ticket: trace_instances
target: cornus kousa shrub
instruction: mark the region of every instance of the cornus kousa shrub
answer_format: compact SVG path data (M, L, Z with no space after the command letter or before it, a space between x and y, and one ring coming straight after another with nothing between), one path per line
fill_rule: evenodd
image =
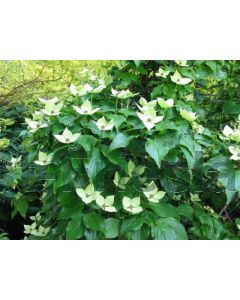
M63 99L39 99L38 107L31 117L25 119L27 130L24 146L29 154L27 159L41 176L42 183L41 210L24 226L26 239L208 239L238 238L237 202L240 185L240 129L238 117L224 112L228 107L225 102L218 99L223 87L233 83L227 77L228 67L235 68L235 63L194 61L177 61L137 61L123 62L118 66L111 68L106 78L99 78L93 74L88 75L91 80L85 84L71 84L68 96ZM18 158L11 164L19 164Z

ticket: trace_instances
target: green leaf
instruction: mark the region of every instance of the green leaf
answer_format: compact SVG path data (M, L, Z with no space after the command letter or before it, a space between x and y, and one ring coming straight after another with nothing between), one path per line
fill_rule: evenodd
M136 230L138 230L142 225L143 221L141 217L139 216L132 216L134 217L127 218L123 220L121 228L121 234L123 234L129 231Z
M155 212L155 214L156 214L161 217L177 217L177 215L176 208L173 206L167 203L163 203L159 202L161 203L148 203L147 207L151 209L151 210Z
M117 130L119 130L120 126L126 121L126 118L124 116L120 115L110 115L111 120L112 119Z
M115 238L119 235L119 220L115 218L109 218L105 220L105 237L110 239Z
M104 218L100 215L96 213L89 213L85 215L84 214L83 220L84 224L87 228L91 230L98 231L105 233L105 222Z
M82 210L83 206L81 202L80 204L79 204L72 206L69 207L67 206L62 207L62 208L59 214L58 219L58 220L65 219L74 218L81 215L82 214Z
M69 221L69 222L67 226L66 233L66 239L69 240L74 240L78 239L82 237L84 233L84 229L82 221L82 219L78 217Z
M20 198L17 202L16 207L17 211L20 213L23 218L27 217L26 216L26 214L28 207L28 202L24 199Z
M109 152L114 150L115 149L119 148L126 147L130 144L129 143L133 137L134 136L128 136L127 134L123 133L117 133L113 139L112 143L111 143L109 148Z
M93 181L96 176L99 172L105 168L106 164L102 157L102 156L98 148L94 148L94 149L91 154L89 160L84 164L85 166L86 171L91 181Z
M224 113L233 114L240 114L240 108L239 104L233 101L229 101L225 102L222 108L222 110Z
M190 221L191 219L194 211L193 209L190 205L184 204L181 205L176 208L178 214L183 216L189 219Z
M160 218L156 223L156 225L151 228L153 239L158 240L186 240L188 239L187 234L184 227L179 221L174 218Z
M96 146L97 140L97 139L92 136L88 135L81 135L79 139L75 142L78 144L82 146L86 152L91 152L94 148L95 144Z
M174 133L168 133L160 137L156 137L155 139L148 139L145 145L145 148L147 152L155 161L159 168L161 167L161 162L166 155L167 155L169 151L177 145L179 140L179 137L177 133L173 132Z
M104 147L103 145L102 150L101 148L103 154L112 164L120 166L126 173L127 171L127 162L125 158L123 156L118 150L114 150L111 152L108 151L108 147Z

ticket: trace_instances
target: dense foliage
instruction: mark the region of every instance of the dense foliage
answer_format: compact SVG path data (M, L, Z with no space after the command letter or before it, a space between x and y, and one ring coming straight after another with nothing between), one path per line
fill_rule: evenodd
M101 69L87 68L78 73L79 80L62 81L57 85L51 83L51 87L63 92L45 92L29 106L30 96L40 94L29 87L27 105L4 107L0 113L0 154L2 171L0 177L1 194L0 205L0 238L5 239L8 232L11 238L42 239L238 239L240 224L239 213L240 169L240 126L239 85L238 80L240 65L238 61L127 61L118 63L105 62ZM77 62L72 62L71 67L74 73ZM12 227L17 228L11 237ZM26 93L23 88L20 99Z

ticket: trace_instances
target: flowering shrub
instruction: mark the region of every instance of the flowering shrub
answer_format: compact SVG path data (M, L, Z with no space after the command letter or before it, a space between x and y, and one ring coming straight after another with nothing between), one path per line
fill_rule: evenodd
M23 146L29 153L27 160L41 176L43 187L40 212L35 216L31 216L31 222L24 225L26 238L65 239L217 239L238 238L239 221L235 215L229 215L232 210L238 212L238 201L240 186L239 162L240 158L240 129L234 113L229 113L235 102L219 102L218 96L222 91L222 86L218 87L219 82L228 86L234 84L227 76L228 68L236 68L236 62L192 61L133 61L124 63L119 67L113 67L106 78L99 78L94 74L89 74L89 83L77 86L71 84L68 98L39 99L39 106L32 116L25 119L28 130ZM11 163L18 165L21 161L16 159Z

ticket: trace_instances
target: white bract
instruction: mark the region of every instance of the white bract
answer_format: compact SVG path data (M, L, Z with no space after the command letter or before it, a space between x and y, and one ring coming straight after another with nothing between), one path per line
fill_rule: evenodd
M143 192L146 197L150 202L157 203L165 196L166 192L162 191L159 191L155 183L152 180L147 187L143 189Z
M157 100L153 100L148 102L147 100L142 97L141 97L139 101L139 102L141 106L140 106L137 104L136 104L140 111L144 111L143 112L148 110L150 109L154 109L155 105L156 107Z
M113 120L108 121L110 122L106 121L106 120L103 116L100 120L99 118L97 122L95 122L97 127L101 130L105 131L109 130L113 130L112 129L114 125L114 124Z
M100 195L100 192L95 191L93 184L89 184L85 189L80 188L76 188L76 192L77 194L82 200L85 204L88 204L95 200L97 195Z
M14 169L20 164L22 156L20 156L17 158L12 157L10 161L11 165L11 168Z
M232 155L230 158L231 160L235 160L236 161L240 160L240 147L238 146L229 146L228 148L230 152Z
M39 100L40 102L46 104L44 105L49 104L55 104L60 100L56 97L53 98L48 100L47 99L39 98Z
M202 200L200 199L198 194L197 193L193 194L194 193L190 193L190 200L193 202L198 202Z
M150 131L155 125L163 120L164 116L157 116L155 110L151 109L144 111L144 114L137 112L137 114L138 118L142 121L145 127Z
M116 208L113 206L114 202L114 195L108 196L105 198L101 195L99 193L96 197L96 203L104 210L108 212L116 212Z
M240 142L240 129L234 129L234 130L230 127L227 125L226 125L223 130L222 133L223 131L224 136L228 139L230 139L236 142Z
M125 189L126 187L126 185L130 179L130 177L123 177L121 178L118 172L115 172L114 179L113 181L116 186L122 189Z
M128 164L128 173L131 178L132 175L137 176L139 176L143 174L145 170L145 166L136 166L133 161L130 160Z
M158 71L155 75L158 77L161 77L166 78L170 72L171 71L167 71L163 69L160 67Z
M42 165L47 165L51 163L53 157L53 153L48 154L40 151L38 156L38 160L34 161L35 164Z
M191 122L195 121L197 117L196 114L197 113L189 112L188 110L184 109L180 109L180 115L185 119L190 122Z
M140 197L136 197L131 199L131 198L125 196L122 201L124 209L134 214L141 213L139 212L143 211L143 209L140 205Z
M65 129L62 134L63 135L54 135L54 136L58 141L62 143L69 144L74 142L79 138L80 134L81 133L76 133L74 134L66 128Z
M157 98L158 102L158 103L161 107L162 108L166 109L169 108L173 107L174 103L174 100L172 99L165 100L162 98Z
M87 100L80 106L82 107L73 106L73 107L79 114L84 115L91 115L100 110L100 108L93 109L92 106L91 102L88 100Z
M93 90L93 87L88 84L82 85L78 87L77 87L73 84L71 84L70 87L70 92L75 96L83 96L89 93Z
M133 97L139 93L134 94L130 91L128 90L130 89L120 91L114 90L112 87L111 92L112 92L112 96L122 99L130 98Z
M180 66L189 66L187 64L187 60L175 60L176 63Z
M41 112L49 116L53 116L61 114L60 113L60 111L63 105L63 103L56 104L50 103L46 103L45 106L45 108L41 110Z
M204 127L201 125L195 122L192 122L192 126L193 130L200 134L202 134L204 131Z
M191 93L189 94L184 97L186 100L187 101L193 101L194 99L194 94Z
M171 77L172 82L173 82L179 85L185 85L191 82L192 80L190 78L186 78L182 77L180 73L177 70Z
M38 121L32 120L28 118L25 118L25 122L26 122L29 128L31 128L30 132L34 132L41 128L49 127L48 126L48 124L43 122L44 121Z

